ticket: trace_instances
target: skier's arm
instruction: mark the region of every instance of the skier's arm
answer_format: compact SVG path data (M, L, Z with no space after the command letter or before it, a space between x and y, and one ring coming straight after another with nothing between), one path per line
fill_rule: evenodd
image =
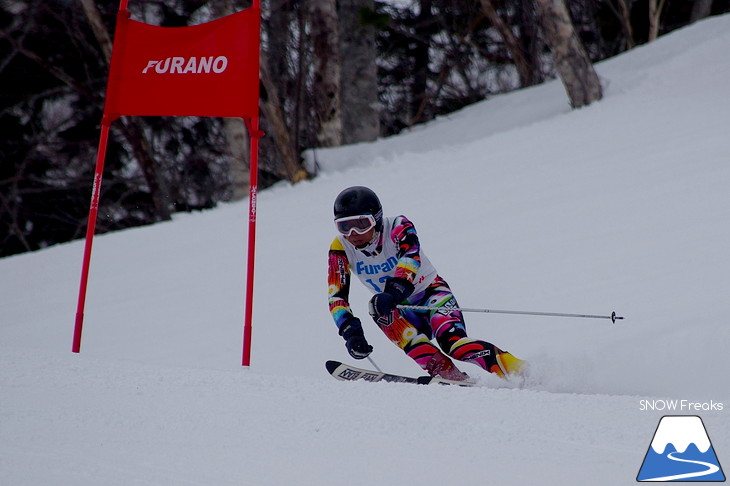
M343 247L339 239L335 238L330 246L328 258L328 300L330 312L339 330L342 325L353 317L349 302L350 274L350 265Z
M395 218L391 237L398 247L398 262L395 269L394 278L402 279L412 284L420 268L421 263L420 252L420 243L413 223L402 215Z
M370 299L369 310L370 315L377 319L381 317L390 315L397 305L410 296L414 290L414 282L421 265L420 246L415 228L406 217L401 215L395 218L390 236L398 248L397 253L398 258L393 277L386 281L384 291L376 294Z
M328 293L329 309L338 328L339 333L345 341L346 348L351 356L356 359L365 359L373 350L365 338L360 320L353 315L348 301L350 281L350 265L343 247L339 239L335 238L330 247L329 253L328 276Z

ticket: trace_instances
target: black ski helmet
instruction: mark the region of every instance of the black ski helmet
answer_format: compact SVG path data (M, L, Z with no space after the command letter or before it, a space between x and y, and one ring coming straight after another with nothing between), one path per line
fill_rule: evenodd
M377 223L380 224L382 217L382 206L376 194L369 188L362 186L354 186L344 189L337 197L334 204L334 215L335 219L351 216L370 214L374 216Z

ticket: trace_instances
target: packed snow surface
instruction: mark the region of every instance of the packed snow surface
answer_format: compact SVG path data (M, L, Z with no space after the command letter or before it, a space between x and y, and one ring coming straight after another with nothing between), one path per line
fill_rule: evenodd
M247 201L210 211L176 216L171 222L99 236L95 239L81 354L70 353L84 242L79 241L0 260L0 485L65 485L428 485L469 484L632 485L662 415L701 415L721 464L730 464L730 146L727 141L730 118L730 16L709 19L596 66L606 92L603 101L572 111L559 81L495 97L401 135L372 143L308 153L322 170L316 179L292 186L283 183L259 193L252 367L240 367L246 272ZM462 367L482 385L474 388L338 382L325 373L324 362L331 358L366 367L348 356L326 307L326 255L334 231L331 209L336 194L349 185L368 185L380 195L387 215L405 214L416 224L423 248L464 307L625 316L623 321L468 313L469 335L485 339L531 362L533 373L525 384L506 383L466 363ZM375 350L371 358L384 370L418 377L422 372L366 318L367 290L353 281L352 303Z

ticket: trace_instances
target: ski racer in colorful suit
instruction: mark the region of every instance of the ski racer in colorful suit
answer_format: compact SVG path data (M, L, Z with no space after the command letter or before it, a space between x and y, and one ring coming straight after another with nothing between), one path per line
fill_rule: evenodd
M526 362L488 342L468 337L462 314L448 285L421 250L418 235L412 222L402 215L392 218L383 216L381 204L376 194L367 187L355 186L343 190L337 197L334 204L335 222L339 235L335 237L330 247L328 260L329 308L350 355L356 359L365 359L373 350L365 338L361 322L352 312L348 299L351 271L374 294L369 303L369 313L381 330L429 375L454 380L464 380L468 377L456 367L451 358L472 363L503 378L525 374ZM399 308L399 305L416 306L425 309ZM439 347L431 343L434 338Z

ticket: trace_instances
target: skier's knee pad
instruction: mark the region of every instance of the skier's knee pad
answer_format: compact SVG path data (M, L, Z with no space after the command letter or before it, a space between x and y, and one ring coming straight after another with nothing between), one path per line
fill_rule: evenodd
M436 335L436 341L444 352L450 356L452 355L452 350L456 344L466 339L469 339L463 326L454 325L451 322L448 326L438 329Z

